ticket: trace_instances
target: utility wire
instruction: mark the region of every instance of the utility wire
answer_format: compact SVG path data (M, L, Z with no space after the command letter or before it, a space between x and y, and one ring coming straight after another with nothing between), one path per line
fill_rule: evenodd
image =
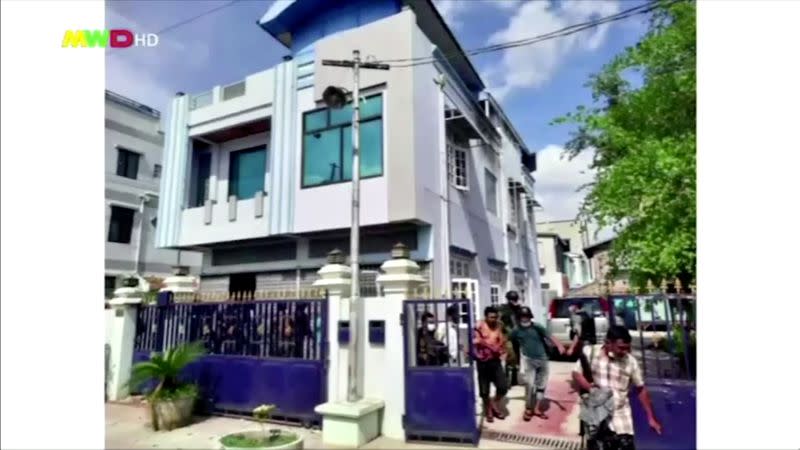
M443 55L444 60L451 60L463 55L478 55L506 49L525 46L557 38L563 37L608 23L614 22L638 15L646 14L658 9L664 8L684 0L674 0L667 3L659 3L651 2L628 9L612 15L581 23L572 25L547 33L518 40L477 48L463 52L457 52ZM402 63L400 64L391 64L392 68L401 68L433 63L439 60L433 56L425 56L425 57L379 60L383 63Z

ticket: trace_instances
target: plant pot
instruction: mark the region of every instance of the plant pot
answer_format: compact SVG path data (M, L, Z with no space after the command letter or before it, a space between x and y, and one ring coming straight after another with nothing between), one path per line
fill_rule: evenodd
M248 438L258 439L265 434L261 431L245 431L223 436L220 440L221 448L224 450L249 450L258 449L281 450L303 450L303 437L295 433L282 432L282 434L291 434L295 436L295 438L289 442L284 442L278 445L270 446L248 447L244 447L228 446L223 443L223 441L226 437L234 435L241 435Z
M195 397L186 397L167 400L155 400L152 406L151 413L155 415L152 422L156 430L170 430L188 425L191 419L195 401Z

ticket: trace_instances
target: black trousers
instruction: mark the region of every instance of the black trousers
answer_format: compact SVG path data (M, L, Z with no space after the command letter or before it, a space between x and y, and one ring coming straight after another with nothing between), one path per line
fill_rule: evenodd
M508 392L508 382L500 359L492 359L487 361L477 361L478 380L480 397L484 399L488 398L490 394L490 385L494 384L497 397L502 397Z
M635 450L634 438L633 435L627 434L617 434L608 429L607 425L601 428L596 435L591 438L587 438L586 443L586 450Z

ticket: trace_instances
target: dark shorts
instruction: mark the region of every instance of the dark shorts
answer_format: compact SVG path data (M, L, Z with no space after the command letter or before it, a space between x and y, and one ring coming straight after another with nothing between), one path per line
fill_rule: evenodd
M586 444L586 450L635 450L634 436L629 434L617 434L605 427L604 429L597 434L594 439L587 439Z

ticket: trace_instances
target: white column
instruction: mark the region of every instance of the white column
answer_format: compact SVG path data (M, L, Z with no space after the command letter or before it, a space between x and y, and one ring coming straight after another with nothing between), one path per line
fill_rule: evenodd
M329 309L328 324L329 360L328 381L328 401L316 407L314 411L323 416L322 441L326 446L335 446L347 448L356 448L376 438L380 433L380 414L385 403L380 399L363 398L355 402L347 402L347 349L338 345L338 322L346 318L349 312L348 308L350 289L351 269L344 265L344 256L341 251L336 250L328 255L328 264L318 271L321 278L314 283L315 287L328 289Z
M423 283L424 279L419 274L419 267L416 262L409 259L407 249L398 250L397 245L393 251L394 258L385 262L381 267L383 273L377 278L377 282L384 290L386 304L385 333L385 355L386 379L384 383L392 388L386 390L382 430L382 434L390 438L404 440L405 436L402 419L405 412L405 386L404 331L399 318L403 312L403 304L412 294L417 286Z
M346 399L347 355L347 346L340 347L338 340L338 324L340 320L346 320L348 312L348 300L350 291L351 269L347 266L335 261L326 265L317 272L320 278L314 282L314 287L326 289L328 293L328 330L326 330L328 345L327 402Z
M142 292L139 288L131 287L121 287L115 291L115 298L108 302L114 313L111 317L110 350L109 366L110 378L107 388L107 397L113 401L120 400L128 396L129 390L127 384L130 377L134 347L134 341L136 330L136 315L138 306L142 300Z

